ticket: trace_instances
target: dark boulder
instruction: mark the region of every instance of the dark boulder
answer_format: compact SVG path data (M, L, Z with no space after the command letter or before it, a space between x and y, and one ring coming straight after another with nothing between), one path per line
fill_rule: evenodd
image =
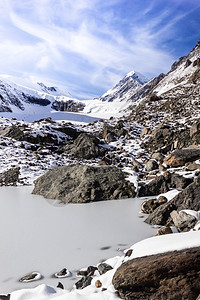
M85 203L93 201L109 200L114 199L132 198L136 195L134 184L126 180L127 174L123 172L117 167L105 166L100 166L96 167L94 166L80 165L73 165L60 167L49 170L47 173L40 177L35 182L35 187L32 193L42 195L46 198L53 199L57 199L65 203Z
M88 270L81 270L77 272L77 275L80 276L93 276L96 270L98 270L97 267L91 266L90 266L86 269Z
M3 136L13 138L20 141L25 140L25 135L22 129L21 129L17 126L16 125L12 125L12 126L5 128L1 130L0 131L0 136Z
M9 294L5 295L0 295L0 300L10 300L11 295Z
M187 186L193 182L193 179L191 178L187 178L183 176L181 176L177 174L171 174L171 177L170 188L183 189L187 187Z
M14 168L12 168L2 173L0 173L0 186L5 186L16 185L19 180L20 170L20 168L18 167Z
M176 251L160 254L143 257L130 260L122 264L117 270L113 277L113 281L114 288L118 291L119 295L122 299L131 300L135 299L140 300L168 299L173 300L182 299L193 300L198 297L200 289L200 282L199 278L200 274L200 247L198 247L180 251Z
M105 263L102 263L98 265L98 270L100 274L100 275L104 274L109 271L113 269L109 264Z
M85 276L87 277L82 277L79 281L75 283L76 289L82 289L90 285L93 278L90 276Z
M57 287L58 288L64 289L64 287L62 283L60 282L58 282Z
M86 133L81 133L75 140L73 144L70 149L70 151L71 155L78 158L87 159L95 158L101 156L102 156L106 153L106 149L103 147L102 146L100 140L96 137L90 134Z
M146 222L150 224L164 225L169 221L171 220L170 214L173 210L177 210L178 212L185 209L196 210L196 211L200 210L200 177L198 177L194 182L189 185L177 195L172 199L168 202L155 209L148 217L145 221Z
M162 193L166 193L169 189L167 184L166 179L163 175L161 175L152 180L148 183L141 186L139 192L139 197L148 196L153 196L158 195Z

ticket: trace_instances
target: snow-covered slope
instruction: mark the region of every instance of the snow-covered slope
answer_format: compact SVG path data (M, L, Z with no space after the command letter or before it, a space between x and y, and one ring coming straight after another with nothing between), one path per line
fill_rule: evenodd
M122 80L98 99L80 101L74 98L66 91L64 91L56 87L49 87L40 82L33 82L29 80L3 75L0 76L0 112L13 112L18 114L22 112L28 114L32 113L40 115L50 113L51 110L74 112L79 112L101 118L109 118L112 116L120 116L122 111L130 105L127 101L133 95L142 87L147 80L142 74L132 71L125 76Z
M130 72L112 88L110 89L99 98L99 100L103 101L107 101L110 102L118 100L122 101L127 99L139 89L141 88L143 84L147 82L148 80L147 78L138 72L132 71Z
M170 71L165 77L156 87L154 91L158 96L169 96L173 94L174 96L187 94L186 93L189 87L191 95L195 91L195 87L199 80L200 70L199 72L200 64L200 39L195 48L186 56L182 57L177 61L173 64Z
M117 117L124 115L125 109L129 107L131 102L135 102L138 98L137 96L139 92L145 85L148 80L145 76L135 71L131 71L121 80L112 88L110 89L100 97L92 100L81 101L85 104L84 110L83 108L83 113L92 115L92 116L104 118ZM133 98L134 96L135 94L135 98Z
M63 91L56 87L49 87L44 84L40 82L34 82L9 76L1 75L0 78L0 112L15 112L26 111L26 113L29 111L34 110L38 111L38 108L41 108L41 110L50 111L53 103L58 100L66 102L72 100L76 101L67 91Z

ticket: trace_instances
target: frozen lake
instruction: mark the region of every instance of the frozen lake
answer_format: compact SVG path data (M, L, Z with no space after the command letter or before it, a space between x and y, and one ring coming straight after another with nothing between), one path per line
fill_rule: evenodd
M71 288L74 282L78 280L75 276L78 269L91 265L95 265L101 261L113 256L122 255L122 251L136 242L153 235L157 230L144 223L139 212L142 199L131 199L84 204L71 204L63 206L57 206L53 205L42 197L31 194L33 187L28 187L0 187L0 209L1 213L0 224L0 238L1 242L0 251L0 293L7 293L17 289L28 287L34 287L42 283L46 283L55 287L60 280L65 288ZM23 276L32 271L38 271L45 277L42 280L30 283L20 283L18 280ZM73 273L72 277L64 279L57 279L51 278L52 274L60 270L65 267Z
M0 112L0 116L10 118L15 118L18 120L22 120L29 122L37 121L37 120L50 117L54 120L57 121L66 120L70 122L91 123L89 122L95 121L100 119L100 118L82 114L80 113L62 112L58 112L54 111L48 112L42 111L41 113L40 111L36 112L33 111L32 113L16 113Z

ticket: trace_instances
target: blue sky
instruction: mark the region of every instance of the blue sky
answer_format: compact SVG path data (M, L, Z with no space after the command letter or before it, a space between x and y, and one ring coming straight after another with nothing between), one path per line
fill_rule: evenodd
M58 85L66 88L74 97L87 99L99 96L116 83L130 71L135 70L150 78L162 72L168 72L172 63L181 56L188 54L195 45L200 37L200 0L194 0L57 0L0 0L0 66L1 74L7 74L43 82L47 84Z

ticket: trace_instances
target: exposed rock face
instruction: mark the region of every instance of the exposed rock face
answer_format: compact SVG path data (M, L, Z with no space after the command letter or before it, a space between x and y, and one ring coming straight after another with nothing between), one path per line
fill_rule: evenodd
M113 278L113 284L122 299L130 300L139 299L143 300L168 299L173 300L182 299L193 300L198 297L200 289L200 283L199 279L200 273L200 247L190 249L172 252L133 259L122 264L116 272Z
M149 138L142 143L142 147L149 151L150 152L158 152L166 154L168 154L166 153L175 149L182 149L183 147L187 147L195 142L190 138L190 134L189 129L185 128L178 128L181 126L176 126L172 127L171 125L165 124L161 124L153 130ZM141 110L145 111L145 106Z
M171 188L182 189L186 188L189 184L191 184L193 180L190 178L186 178L177 174L172 174L168 172L167 172L163 175L157 176L157 177L149 182L149 183L142 185L139 191L139 197L148 196L152 196L159 195L159 194L167 192Z
M147 196L151 196L158 195L162 193L166 193L169 189L165 178L163 175L161 175L150 181L148 184L142 185L139 191L139 197Z
M66 203L84 203L92 201L96 201L128 198L136 196L134 184L133 184L126 180L126 174L116 167L104 166L98 167L82 165L70 165L72 166L67 166L55 168L49 171L35 181L35 187L32 194L38 194L42 195L46 198L60 200Z
M17 181L18 183L20 172L20 168L18 167L14 168L12 168L2 173L0 173L0 186L4 186L5 184L5 186L16 185Z
M148 81L146 80L140 76L141 75L133 71L129 73L112 88L102 95L98 100L111 102L117 100L115 99L122 101L135 94L143 85L143 84Z
M177 167L185 165L187 162L191 162L196 160L200 158L200 149L192 148L185 148L187 149L176 150L165 159L164 162L168 165L172 167Z
M22 130L18 127L14 125L11 126L6 128L2 130L0 130L0 136L3 136L13 138L17 140L21 141L25 139L25 136Z
M106 149L101 146L100 143L101 143L99 139L92 135L85 133L81 133L75 140L73 144L70 149L70 152L72 156L80 158L89 159L105 155Z
M71 99L72 100L62 101L54 101L52 105L52 108L56 110L57 111L63 111L74 112L78 112L83 111L83 110L85 106L85 104L77 101L75 101Z
M26 141L33 144L43 144L41 145L48 144L52 144L57 145L62 141L59 141L58 135L55 128L55 131L51 130L45 130L42 132L38 132L37 134L33 131L28 128L28 126L23 126L19 127L15 125L11 126L0 130L0 136L12 138L18 141ZM45 121L46 123L51 122L50 120L46 119L42 120L41 120L34 122L40 124L40 122Z
M176 211L172 211L170 215L175 226L179 231L188 231L194 227L197 221L195 216L190 215L183 211L178 212Z
M198 177L194 182L188 186L183 190L176 196L168 202L155 209L153 213L149 215L145 222L152 224L165 225L170 219L170 214L173 210L177 210L178 212L185 209L189 209L197 211L200 210L200 177Z

